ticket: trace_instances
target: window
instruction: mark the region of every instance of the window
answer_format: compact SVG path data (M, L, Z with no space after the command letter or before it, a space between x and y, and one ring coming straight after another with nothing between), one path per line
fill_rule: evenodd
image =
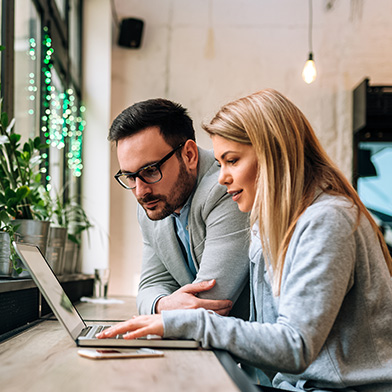
M366 77L353 91L353 182L361 199L372 215L382 231L389 250L392 255L392 174L390 169L392 165L392 134L391 130L392 116L392 86L371 85Z
M70 47L69 51L71 67L71 77L74 82L80 82L81 78L81 70L80 66L81 60L81 26L80 13L79 11L81 6L80 4L80 0L71 0L71 9L69 21L69 36L70 38L69 43ZM82 88L78 84L78 89Z
M18 0L15 4L15 30L14 53L14 75L16 75L14 82L14 103L15 131L22 135L22 142L39 135L40 107L40 101L41 97L40 90L41 75L40 70L41 35L40 34L41 26L39 16L35 6L30 0Z
M2 4L2 0L0 0L0 21L2 21L2 10L3 6ZM3 43L2 33L2 29L0 29L0 43ZM0 73L1 75L2 66L1 61L0 64Z
M392 155L392 141L389 142L360 142L358 148L358 174L359 176L357 184L358 193L365 205L373 215L384 233L385 240L392 250L392 183L391 179Z
M61 18L64 20L65 20L66 16L66 0L55 0L56 6Z
M0 70L2 87L3 109L10 118L15 118L14 132L22 135L22 144L29 138L39 137L49 147L44 152L45 161L40 168L43 174L42 180L47 189L54 193L62 192L64 201L72 197L80 199L80 184L83 165L81 160L82 154L83 131L85 126L81 92L81 32L81 0L0 0L0 19L1 23L0 42L6 48L1 54ZM6 316L0 320L0 335L7 336L8 331L25 325L38 317L39 311L38 290L30 280L9 280L2 276L0 284L0 306L7 307ZM70 285L75 299L83 295L92 295L92 279L88 276L79 277L62 276L62 282ZM27 304L23 312L23 304Z
M80 178L83 167L81 157L84 123L81 89L81 0L10 0L6 2L1 1L2 45L6 46L6 53L2 57L1 72L5 105L4 109L11 117L15 117L15 132L22 134L22 143L29 138L39 136L49 147L45 154L46 161L41 170L45 173L43 179L47 188L58 194L64 191L65 198L78 196L80 191Z

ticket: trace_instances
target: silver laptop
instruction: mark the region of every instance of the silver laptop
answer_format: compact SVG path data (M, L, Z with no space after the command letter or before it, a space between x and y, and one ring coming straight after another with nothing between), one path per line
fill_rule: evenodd
M82 318L67 296L45 258L37 246L24 243L18 243L14 242L13 244L17 253L31 274L33 279L57 318L78 346L105 347L138 347L183 348L196 348L200 347L200 343L193 340L185 340L163 339L158 336L149 336L142 338L131 340L126 340L120 335L115 338L102 339L98 339L94 336L104 329L110 327L107 325L95 325L87 326Z

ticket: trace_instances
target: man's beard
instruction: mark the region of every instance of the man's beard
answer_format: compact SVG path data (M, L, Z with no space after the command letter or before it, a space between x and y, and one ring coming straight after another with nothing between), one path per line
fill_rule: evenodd
M170 192L169 201L167 196L161 195L148 195L144 198L138 199L139 204L142 206L150 220L161 220L169 216L184 205L192 192L196 182L196 177L187 171L184 163L181 157L180 161L178 177L174 187ZM156 211L153 209L146 209L143 204L159 199L159 201L164 203L163 207L160 211Z

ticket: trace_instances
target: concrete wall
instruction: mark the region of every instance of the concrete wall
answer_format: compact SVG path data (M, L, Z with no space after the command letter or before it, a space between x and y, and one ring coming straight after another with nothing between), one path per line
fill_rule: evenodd
M327 151L347 176L351 179L352 147L352 89L367 76L372 84L392 85L392 2L388 0L313 0L313 50L318 73L316 81L309 86L301 79L301 72L308 55L308 0L114 0L118 18L137 17L146 21L142 47L136 50L120 48L116 44L117 31L113 30L111 97L111 119L128 106L137 101L155 97L165 97L181 103L188 108L194 120L199 145L211 148L209 139L200 128L201 122L209 120L222 104L246 94L268 87L276 88L295 102L308 117ZM112 272L110 290L112 294L136 294L141 260L141 238L136 219L136 203L131 193L122 189L110 178L110 196L109 255ZM118 166L115 150L112 146L110 176L117 172Z
M94 268L106 268L109 264L109 246L110 188L113 184L111 180L110 163L111 156L109 144L106 139L111 120L111 72L112 24L110 6L110 0L84 0L83 39L83 95L86 108L85 117L87 125L83 141L83 165L82 190L83 198L82 202L88 216L93 224L93 228L89 230L88 236L84 232L82 253L83 267L83 272L90 273L94 272Z

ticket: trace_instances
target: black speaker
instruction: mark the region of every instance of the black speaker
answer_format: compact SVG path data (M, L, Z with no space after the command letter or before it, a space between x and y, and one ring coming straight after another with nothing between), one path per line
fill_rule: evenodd
M118 41L118 45L122 47L138 49L141 45L142 36L143 32L144 24L143 20L134 18L128 18L121 21L119 37Z

